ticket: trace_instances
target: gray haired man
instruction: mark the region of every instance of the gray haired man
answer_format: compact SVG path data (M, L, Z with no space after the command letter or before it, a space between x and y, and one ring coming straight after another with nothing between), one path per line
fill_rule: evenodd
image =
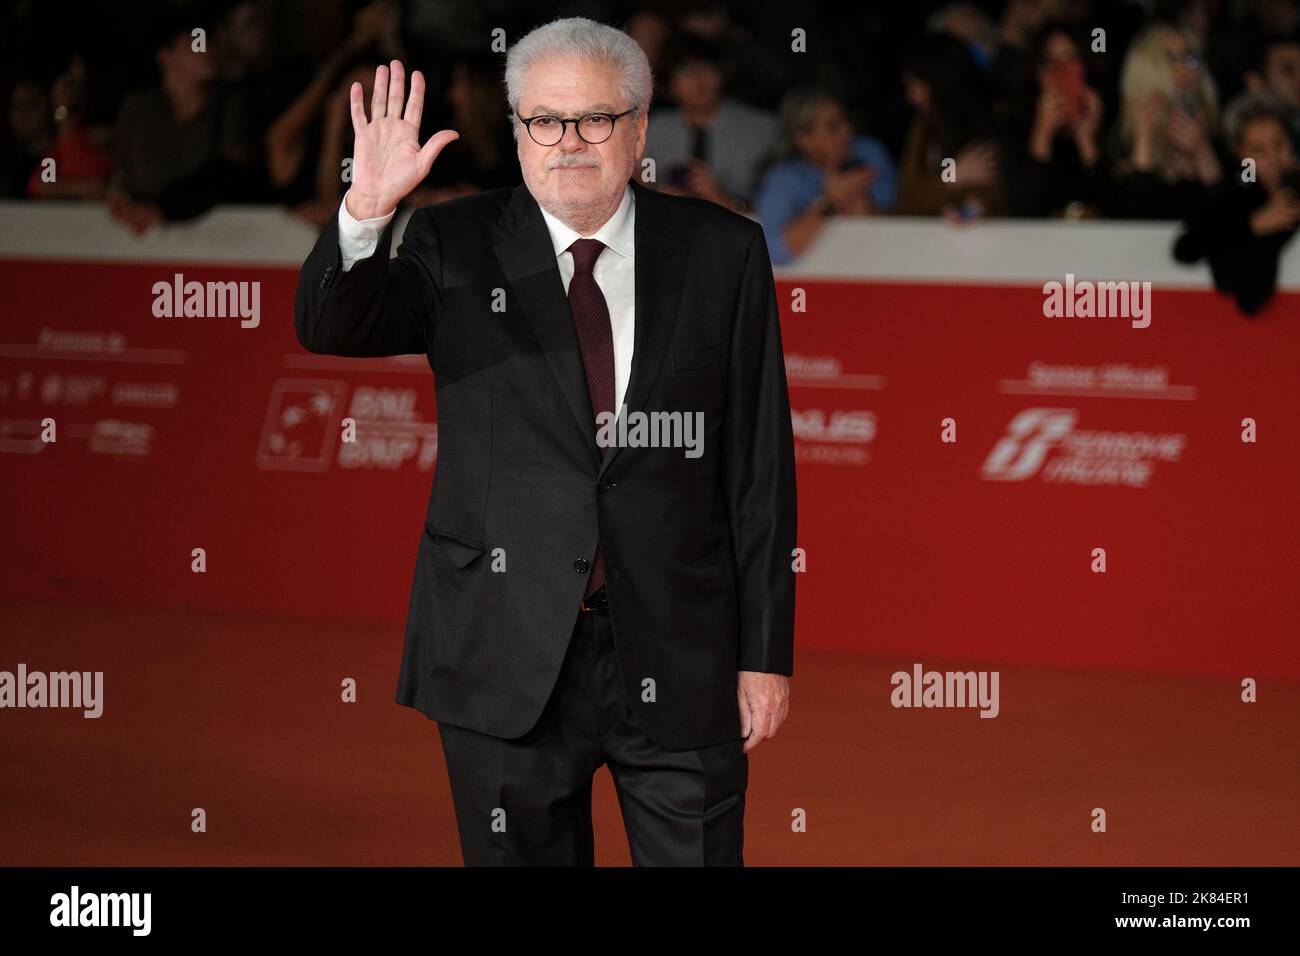
M554 21L522 37L508 53L505 78L524 184L465 197L413 212L396 258L389 258L393 213L457 134L446 129L418 143L425 80L414 72L406 105L401 63L378 69L369 119L358 83L350 93L356 142L351 190L301 269L295 320L300 343L313 352L353 356L424 354L436 379L440 455L418 547L396 700L439 722L465 864L592 864L591 785L596 770L608 765L618 794L634 863L641 865L741 865L748 753L786 719L793 660L795 497L793 440L774 285L762 232L756 223L709 202L656 193L633 179L644 145L652 75L641 49L621 31L579 18ZM674 413L704 422L698 449L608 441L602 420Z

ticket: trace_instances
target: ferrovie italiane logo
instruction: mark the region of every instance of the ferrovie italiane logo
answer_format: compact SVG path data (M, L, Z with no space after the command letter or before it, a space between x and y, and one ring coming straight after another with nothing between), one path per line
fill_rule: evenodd
M1028 408L1017 413L1007 426L1006 434L995 444L982 466L981 476L984 480L1025 481L1037 475L1045 482L1136 487L1147 487L1157 463L1178 461L1186 444L1186 434L1081 430L1076 427L1080 414L1076 409L1048 408Z

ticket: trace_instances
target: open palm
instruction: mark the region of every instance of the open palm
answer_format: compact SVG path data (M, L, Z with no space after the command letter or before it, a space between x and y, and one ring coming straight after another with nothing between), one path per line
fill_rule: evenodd
M434 161L443 148L460 136L455 130L439 130L421 147L418 140L425 88L424 78L418 70L412 73L410 95L403 113L404 73L401 61L393 60L390 66L378 66L376 73L369 121L364 110L362 84L353 82L349 92L351 115L355 137L351 186L347 199L348 213L359 219L386 215L428 175Z

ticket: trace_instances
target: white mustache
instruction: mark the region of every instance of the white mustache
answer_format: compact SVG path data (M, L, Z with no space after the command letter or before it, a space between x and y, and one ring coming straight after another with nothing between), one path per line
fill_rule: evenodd
M599 162L569 161L561 160L548 165L547 170L552 169L568 167L582 167L599 168Z

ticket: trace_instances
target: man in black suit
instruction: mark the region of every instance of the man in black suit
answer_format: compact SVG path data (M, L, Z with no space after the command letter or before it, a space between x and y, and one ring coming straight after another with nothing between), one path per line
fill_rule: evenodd
M773 277L760 226L706 201L663 195L631 181L644 146L652 74L639 46L618 30L576 17L546 24L521 39L507 54L506 84L524 183L415 210L396 258L389 257L393 211L457 134L447 129L418 144L425 81L417 70L403 114L404 72L398 61L378 70L368 120L359 83L350 92L356 142L351 189L301 269L295 320L299 341L310 351L351 357L425 353L436 382L440 450L416 564L396 700L439 722L465 864L592 864L592 775L610 766L636 865L741 865L748 752L786 717L792 670L796 504L792 431Z

